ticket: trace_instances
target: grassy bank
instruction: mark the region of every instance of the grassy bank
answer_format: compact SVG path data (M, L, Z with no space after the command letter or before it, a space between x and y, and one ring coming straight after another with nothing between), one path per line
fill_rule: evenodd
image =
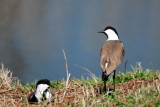
M14 107L21 106L50 106L73 106L71 107L80 106L96 106L100 107L107 106L111 107L112 106L140 106L138 107L145 106L160 106L160 76L158 71L156 70L142 70L141 66L135 67L133 67L133 70L126 73L121 73L121 72L116 75L116 91L114 92L108 92L104 93L100 91L103 90L103 81L99 78L98 78L93 74L90 75L94 78L90 80L84 79L78 80L80 79L72 79L74 80L69 79L70 74L67 71L68 78L66 81L62 80L63 81L55 81L57 82L52 81L51 84L56 86L58 88L51 89L49 90L55 94L51 101L46 101L38 103L33 104L29 104L27 100L30 93L35 91L35 88L36 82L32 83L29 83L24 85L20 84L19 80L12 77L12 72L7 69L6 70L2 64L2 68L0 70L0 106L16 106ZM113 88L112 82L112 78L108 78L110 79L107 82L107 87L109 88Z

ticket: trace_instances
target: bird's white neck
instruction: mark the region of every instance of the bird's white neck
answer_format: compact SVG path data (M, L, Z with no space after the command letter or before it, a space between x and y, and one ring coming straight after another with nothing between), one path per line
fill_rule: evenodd
M105 30L107 31L103 31L108 35L108 39L106 40L119 40L118 35L112 30Z
M38 85L36 90L35 95L39 102L42 98L42 96L45 90L48 89L49 86L46 84L42 84Z

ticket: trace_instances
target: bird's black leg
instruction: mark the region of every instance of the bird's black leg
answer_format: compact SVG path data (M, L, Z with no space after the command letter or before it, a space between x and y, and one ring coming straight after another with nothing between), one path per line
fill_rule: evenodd
M102 75L102 79L104 82L104 86L103 91L106 92L106 82L108 79L108 74L107 76L105 72L103 72Z
M113 89L115 92L115 78L116 70L114 70L113 81L114 89Z
M106 81L104 81L104 85L103 92L106 92Z

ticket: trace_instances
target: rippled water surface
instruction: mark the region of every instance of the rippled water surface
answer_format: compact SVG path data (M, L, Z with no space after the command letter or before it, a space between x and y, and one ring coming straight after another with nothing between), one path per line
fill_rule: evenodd
M109 25L115 27L119 34L120 40L125 44L125 56L123 61L117 71L124 71L124 64L126 60L128 60L127 69L131 69L130 65L135 66L136 62L142 62L142 68L153 68L160 69L160 20L159 22L160 16L160 1L157 0L153 1L137 0L129 2L128 0L119 1L107 0L94 0L90 1L82 0L79 1L75 0L64 1L58 0L5 0L0 2L0 61L8 68L13 71L14 76L17 76L23 82L32 82L37 79L46 78L53 80L67 79L66 78L65 62L62 50L64 48L68 62L68 67L72 77L80 78L89 76L88 72L81 68L80 66L88 69L97 76L101 77L101 69L99 63L99 58L101 46L102 46L106 39L105 35L96 33L102 30Z

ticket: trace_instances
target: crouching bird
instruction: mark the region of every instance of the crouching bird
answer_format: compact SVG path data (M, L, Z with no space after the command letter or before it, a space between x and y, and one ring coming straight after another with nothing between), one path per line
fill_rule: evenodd
M44 100L48 100L52 98L53 94L48 90L50 87L54 87L53 88L55 87L51 85L49 80L47 79L41 79L43 80L39 80L36 85L36 91L30 94L28 100L29 103L39 102Z
M104 90L106 93L106 81L107 81L110 74L113 73L114 73L113 75L113 79L114 89L113 89L115 92L115 79L116 69L118 68L122 61L124 56L124 52L125 53L123 44L119 39L118 34L115 28L114 28L110 26L107 27L102 31L98 33L104 33L107 37L107 39L103 46L102 45L100 56L100 65L102 69L102 79L104 82Z

